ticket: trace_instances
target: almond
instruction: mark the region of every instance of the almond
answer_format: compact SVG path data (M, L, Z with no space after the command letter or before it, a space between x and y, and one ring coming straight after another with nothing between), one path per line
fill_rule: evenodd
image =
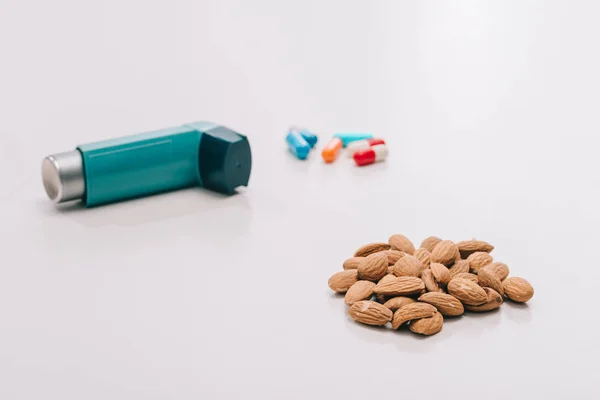
M432 263L430 267L434 277L438 284L445 286L447 285L451 278L450 273L448 268L442 264L436 263Z
M378 283L383 283L392 281L396 279L397 277L394 275L390 273L389 273L384 276L384 277L380 279Z
M404 306L415 302L415 300L409 297L401 296L397 296L399 297L394 297L390 299L384 303L384 306L388 307L393 312Z
M418 298L419 301L427 303L432 305L437 308L438 311L447 316L458 316L464 314L464 308L462 303L458 299L453 296L449 294L439 293L430 292L422 295Z
M357 269L359 263L366 257L354 257L347 259L343 264L343 269L346 270L353 269Z
M328 282L329 287L334 291L340 293L346 293L351 286L358 281L358 274L357 270L346 270L338 272L331 276Z
M409 328L412 332L423 335L433 335L439 333L442 329L444 320L442 314L437 311L432 317L417 319L419 320L414 320L409 324Z
M522 278L516 277L510 277L505 279L502 283L504 290L506 296L511 300L517 302L524 303L531 299L534 294L534 290L531 284L526 280Z
M390 245L386 243L378 242L370 243L365 245L361 247L354 253L354 257L365 257L371 254L390 249Z
M425 287L426 288L428 292L441 292L442 290L439 286L433 275L431 269L425 269L422 273L421 275L421 279L424 283Z
M484 312L493 310L499 308L503 301L502 296L498 293L492 289L487 287L483 288L487 295L486 302L481 305L477 306L473 306L465 305L466 310L473 312Z
M409 321L417 319L432 317L437 311L435 307L426 303L422 303L416 302L414 303L408 304L400 308L393 313L392 323L392 327L395 331L403 324Z
M424 268L426 268L430 266L430 259L431 255L430 252L425 249L421 248L420 248L416 250L415 249L414 257L418 259L422 264Z
M381 326L391 321L393 314L390 309L378 303L372 301L364 300L355 302L348 310L349 315L356 321L364 324L377 326Z
M395 250L386 250L381 253L384 253L388 258L388 265L393 266L396 262L407 254L406 252Z
M470 268L469 263L467 260L462 260L455 262L449 270L451 278L455 277L457 274L470 272Z
M415 252L415 248L411 241L405 236L401 234L395 234L390 237L388 241L389 245L390 245L392 250L398 250L406 253L411 255Z
M477 284L478 284L478 279L477 275L470 273L459 273L450 280L457 278L469 280Z
M422 280L416 277L412 277L402 276L387 280L384 282L380 281L374 289L374 293L390 296L402 296L418 294L426 288Z
M477 273L480 269L493 262L493 257L485 252L475 252L470 255L467 259L470 266L471 272Z
M373 290L376 285L374 282L363 280L357 282L348 289L345 296L345 302L347 305L351 305L358 301L370 299L373 295Z
M407 255L402 258L394 265L393 272L396 276L412 276L419 277L424 268L421 262L415 257L411 255Z
M450 266L456 261L461 258L457 247L455 243L449 240L443 240L437 244L431 253L431 262L443 264L446 266Z
M388 259L384 254L380 253L375 253L368 256L361 260L357 268L359 277L361 279L373 281L377 281L384 277L387 273L388 267Z
M508 267L506 264L499 262L494 262L482 268L492 272L502 281L506 279L508 276L510 272Z
M487 287L492 289L499 293L502 297L504 294L504 290L502 285L502 281L492 272L484 268L479 271L478 276L478 284L482 287Z
M439 238L434 236L430 236L423 240L420 246L420 248L422 248L430 252L431 253L437 244L443 240Z
M485 252L490 253L495 247L486 242L477 240L470 240L468 241L462 241L457 244L461 256L464 260L473 253L476 252Z
M463 304L476 306L484 303L487 299L487 294L479 285L467 279L453 278L448 285L448 293L460 300Z
M390 273L389 273L381 279L378 283L379 284L381 283L382 285L387 282L394 281L396 278L396 276ZM388 301L392 296L380 294L375 294L377 301L381 303L382 304Z

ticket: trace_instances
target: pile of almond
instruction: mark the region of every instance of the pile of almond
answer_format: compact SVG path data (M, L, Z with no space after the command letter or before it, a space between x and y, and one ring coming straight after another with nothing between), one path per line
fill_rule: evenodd
M382 326L390 323L394 331L405 325L413 332L424 335L432 335L441 331L445 317L457 317L466 312L482 312L494 310L500 307L505 298L522 304L532 298L534 290L530 283L521 277L509 277L509 269L506 264L494 261L490 254L495 247L486 242L477 240L462 241L457 243L431 236L425 239L418 250L404 234L391 235L387 243L373 243L362 246L348 259L343 264L343 271L335 273L329 280L329 288L338 293L345 293L345 303L349 306L348 313L354 320L367 325Z

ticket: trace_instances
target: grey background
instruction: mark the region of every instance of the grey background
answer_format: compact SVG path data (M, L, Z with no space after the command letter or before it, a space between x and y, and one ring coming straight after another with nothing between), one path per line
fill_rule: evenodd
M252 1L0 1L0 395L1 399L156 399L459 398L463 399L600 398L597 293L600 274L597 264L599 208L598 175L599 3L594 1ZM535 286L536 294L527 307L505 304L499 312L447 321L441 334L428 338L359 326L349 319L342 299L330 294L326 280L358 246L402 232L418 243L429 234L456 240L478 237L496 245L493 255ZM90 210L58 210L46 200L40 181L40 163L43 156L83 143L202 119L217 121L250 136L255 164L249 188L231 199L196 189ZM336 130L369 131L388 140L391 155L386 163L359 170L346 159L325 166L316 152L305 163L292 158L285 148L283 136L289 124L303 124L320 133L322 142Z

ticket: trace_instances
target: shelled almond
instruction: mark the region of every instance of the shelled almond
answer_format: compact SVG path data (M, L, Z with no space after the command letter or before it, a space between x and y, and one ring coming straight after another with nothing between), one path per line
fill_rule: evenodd
M330 289L344 295L350 317L359 323L378 326L391 326L393 330L405 328L420 335L434 335L442 330L444 318L456 318L468 312L480 313L495 310L503 304L505 298L514 302L525 303L534 296L534 290L530 283L522 278L509 276L510 270L506 264L496 261L491 254L495 247L482 240L469 240L456 243L433 236L424 239L418 249L405 235L395 234L390 236L387 242L375 242L363 245L342 262L343 270L332 275L328 282Z

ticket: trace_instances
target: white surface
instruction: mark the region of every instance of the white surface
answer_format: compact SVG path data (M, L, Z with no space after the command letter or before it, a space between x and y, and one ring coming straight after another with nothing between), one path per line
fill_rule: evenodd
M600 398L597 293L600 274L597 262L599 207L598 155L600 70L598 1L434 1L430 2L302 1L1 1L0 6L0 250L0 399L282 399L459 398L463 399ZM496 245L493 255L535 286L536 294L528 307L503 306L501 312L449 321L439 335L424 340L411 334L365 328L349 320L343 301L330 293L326 282L357 246L402 231L416 242L431 234L457 240L479 237ZM249 189L229 199L200 190L191 190L90 210L57 211L44 195L39 172L41 157L92 141L201 119L222 123L250 136L255 161ZM336 130L370 131L386 138L391 150L387 162L360 169L344 156L335 165L324 165L316 152L304 163L285 151L284 134L289 124L301 124L322 133L320 145Z

